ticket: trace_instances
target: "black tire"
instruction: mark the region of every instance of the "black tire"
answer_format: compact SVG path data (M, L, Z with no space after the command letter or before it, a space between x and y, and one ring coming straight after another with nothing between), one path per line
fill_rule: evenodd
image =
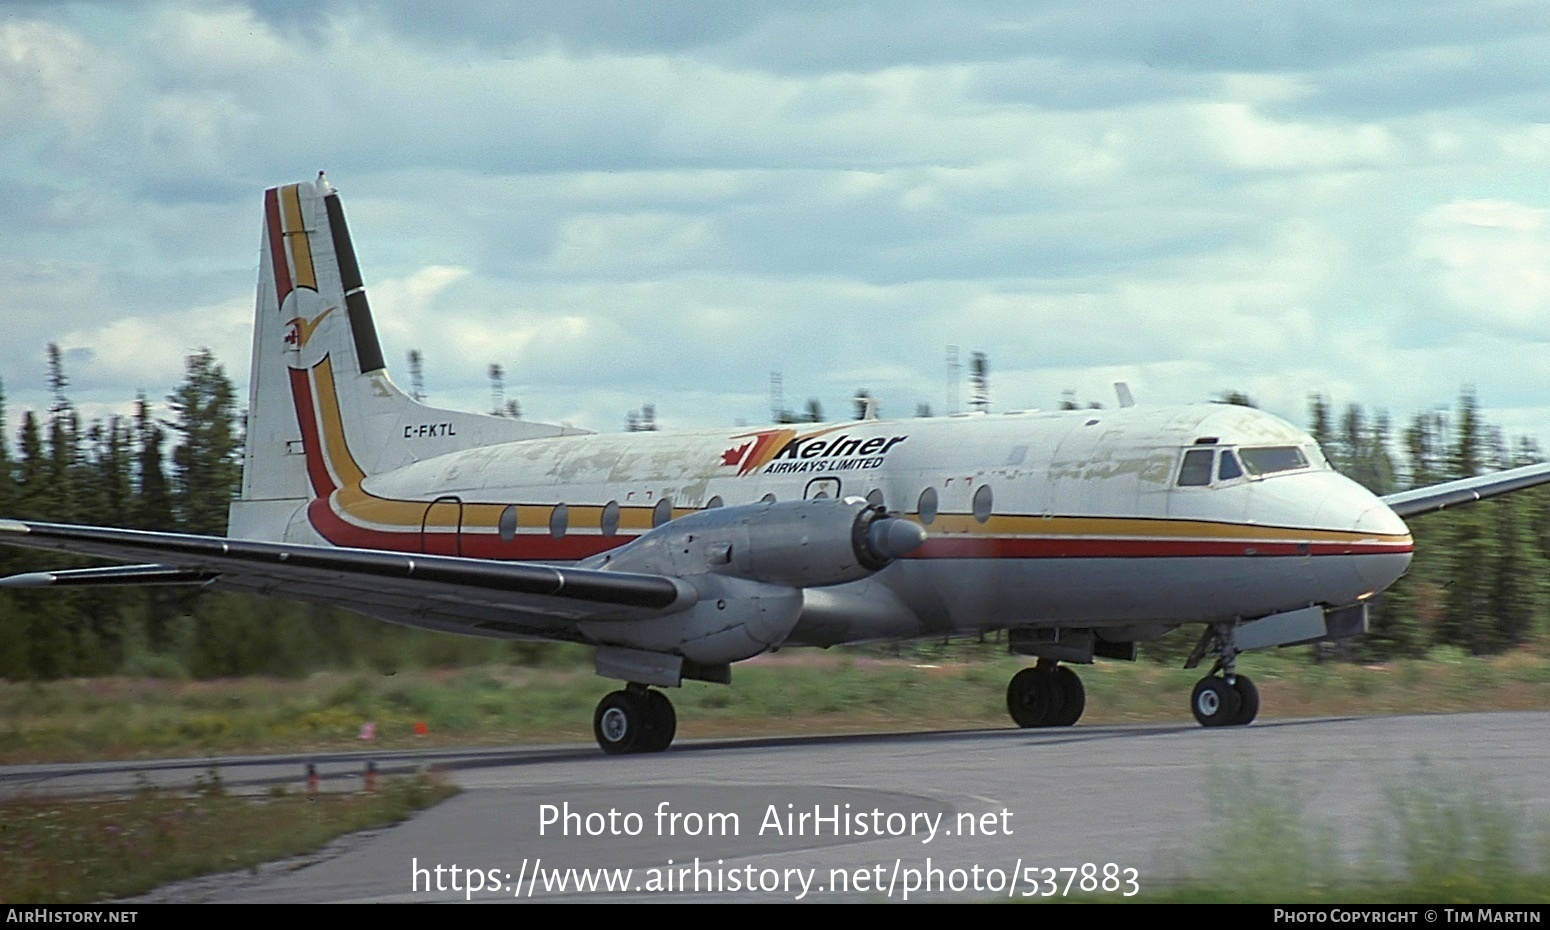
M634 694L622 690L609 693L600 700L594 714L594 736L605 753L613 755L640 751L648 736L648 714L645 702Z
M647 719L647 732L636 752L659 752L665 750L671 743L676 733L676 712L669 698L661 692L652 690L644 693L642 697Z
M1201 679L1194 688L1191 700L1191 709L1199 724L1206 727L1217 727L1229 725L1235 721L1239 708L1239 694L1223 679L1212 676Z
M1082 680L1071 668L1062 665L1055 668L1051 674L1052 683L1058 691L1060 698L1058 711L1050 715L1049 726L1072 726L1079 720L1085 709L1085 690Z
M1053 674L1046 670L1036 666L1022 669L1009 682L1007 693L1007 705L1009 713L1019 727L1026 728L1050 726L1059 713L1062 705L1060 689L1055 683Z
M1232 686L1239 700L1238 710L1230 725L1240 726L1247 725L1256 718L1260 705L1260 700L1257 688L1247 676L1236 675Z

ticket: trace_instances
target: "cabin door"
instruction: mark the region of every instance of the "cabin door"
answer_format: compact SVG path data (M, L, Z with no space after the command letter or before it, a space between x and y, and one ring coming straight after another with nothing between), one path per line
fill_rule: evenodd
M821 477L809 481L804 492L804 499L839 499L841 486L840 479L835 477Z
M460 498L455 496L442 496L433 501L426 507L421 526L421 553L461 556L461 535L463 516L463 504Z

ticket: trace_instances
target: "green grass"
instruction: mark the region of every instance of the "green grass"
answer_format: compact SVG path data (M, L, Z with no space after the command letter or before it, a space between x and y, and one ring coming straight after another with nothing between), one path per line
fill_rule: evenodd
M1550 903L1550 823L1531 817L1527 804L1500 791L1489 777L1462 771L1441 771L1419 761L1413 772L1389 779L1381 809L1370 821L1341 825L1315 810L1311 788L1291 775L1267 776L1253 769L1215 774L1209 786L1214 821L1200 835L1206 838L1204 848L1180 854L1178 860L1202 864L1131 899L1152 902L1463 904ZM1342 825L1346 835L1366 833L1355 852L1341 850Z
M597 678L586 668L493 665L449 671L319 673L302 680L258 679L191 681L123 677L36 683L0 683L0 763L362 748L358 735L367 721L376 723L376 748L404 748L450 744L521 744L587 741L594 703L616 684ZM737 665L731 687L692 682L670 692L679 713L679 737L875 732L1009 726L1003 701L1006 682L1022 663L988 645L925 649L896 658L881 651L795 650ZM1438 661L1410 661L1371 666L1313 661L1297 653L1254 654L1240 659L1240 670L1253 677L1262 692L1263 718L1550 708L1550 659L1536 651L1522 651L1487 659L1445 653ZM1142 663L1103 663L1079 669L1089 696L1083 723L1189 722L1188 694L1201 672Z
M18 798L0 804L0 901L47 904L101 901L143 893L168 882L197 875L250 868L264 862L314 851L341 834L392 824L451 795L455 789L421 778L387 779L377 792L352 794L325 793L314 797L277 793L258 799L227 795L214 774L202 780L194 794L144 791L131 798L89 799Z

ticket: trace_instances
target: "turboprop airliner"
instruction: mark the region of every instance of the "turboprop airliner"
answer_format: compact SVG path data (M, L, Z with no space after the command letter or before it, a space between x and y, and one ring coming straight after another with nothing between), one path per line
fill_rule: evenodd
M1259 694L1234 663L1244 650L1357 636L1367 629L1370 600L1406 572L1413 542L1403 518L1550 481L1550 465L1537 465L1379 498L1333 470L1309 434L1259 409L1215 404L1030 413L616 435L429 407L410 398L389 379L339 197L323 176L266 191L243 479L226 538L0 520L0 542L125 560L133 564L28 573L0 580L0 585L189 584L332 604L398 624L477 636L559 640L594 646L597 674L625 682L596 705L593 734L606 753L659 752L675 737L676 713L663 691L689 679L730 684L733 664L779 648L1005 632L1011 651L1035 660L1009 681L1006 706L1018 727L1072 726L1083 715L1085 689L1071 665L1136 657L1136 644L1191 623L1202 631L1186 667L1212 663L1190 696L1190 711L1203 726L1246 725L1258 714Z

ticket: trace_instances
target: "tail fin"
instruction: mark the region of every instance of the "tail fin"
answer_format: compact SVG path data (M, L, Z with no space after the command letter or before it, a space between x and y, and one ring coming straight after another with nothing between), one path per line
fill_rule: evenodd
M232 536L278 539L298 506L375 474L449 452L497 443L583 432L572 428L427 407L394 386L388 374L338 195L320 172L318 180L266 190L254 337L242 493L232 512Z

